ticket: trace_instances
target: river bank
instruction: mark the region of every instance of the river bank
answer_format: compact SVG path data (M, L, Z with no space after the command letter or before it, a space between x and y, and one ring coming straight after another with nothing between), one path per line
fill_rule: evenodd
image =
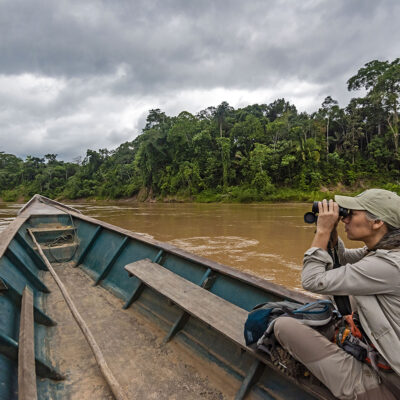
M255 189L251 188L232 187L225 190L205 190L197 194L178 193L174 195L158 196L153 195L152 191L142 190L136 195L128 197L111 198L109 197L96 196L77 198L69 198L62 195L56 196L45 193L41 193L45 196L60 201L76 202L85 201L95 201L99 200L103 201L140 202L182 203L263 203L286 202L305 202L317 200L321 200L325 198L332 198L337 194L356 195L366 188L362 187L352 188L347 188L343 186L338 186L332 189L323 187L318 190L313 190L307 191L298 189L286 188L277 189L269 193L261 193ZM10 191L3 191L0 196L0 201L5 202L16 202L23 203L29 200L32 196L23 194L16 190ZM396 191L400 192L400 187Z
M354 196L369 188L380 188L393 191L400 195L400 184L394 183L379 184L375 182L365 182L363 181L351 186L347 186L340 184L328 187L323 186L318 189L308 190L285 187L275 188L267 192L263 192L251 187L246 187L236 186L224 188L208 189L196 194L192 194L182 191L173 195L155 195L152 190L142 189L135 196L113 198L108 196L96 196L76 198L71 198L62 194L54 195L51 193L39 193L45 196L62 202L101 201L115 201L124 203L128 202L137 203L211 203L249 203L306 202L319 201L325 198L329 199L334 198L336 194ZM13 190L5 191L0 192L0 201L7 202L16 202L23 203L29 200L32 196L24 194L19 187Z

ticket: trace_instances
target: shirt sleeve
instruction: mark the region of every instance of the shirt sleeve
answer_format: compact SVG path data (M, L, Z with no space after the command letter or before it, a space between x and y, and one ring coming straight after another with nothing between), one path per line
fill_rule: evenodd
M400 280L400 273L399 268L395 263L390 261L390 256L384 251L379 250L375 253L367 256L357 262L352 264L348 263L336 269L332 269L332 260L328 253L320 248L313 247L306 252L304 258L302 276L302 282L303 288L312 292L321 294L342 295L362 295L385 294L399 294Z
M348 263L353 264L357 262L363 258L367 253L367 247L365 246L361 248L355 249L346 249L345 245L341 238L338 238L337 248L337 252L340 264L344 265Z

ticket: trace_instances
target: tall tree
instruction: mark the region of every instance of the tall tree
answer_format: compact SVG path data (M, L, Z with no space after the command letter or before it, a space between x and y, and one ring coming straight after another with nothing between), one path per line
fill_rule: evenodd
M400 58L396 58L393 62L374 60L368 63L362 68L358 70L357 74L352 77L348 80L348 90L357 90L364 87L368 92L366 96L373 103L377 103L388 113L387 124L393 136L395 152L399 156L399 107L400 85Z
M223 137L223 126L226 118L233 109L226 101L223 101L217 108L215 114L218 123L220 135L220 137Z

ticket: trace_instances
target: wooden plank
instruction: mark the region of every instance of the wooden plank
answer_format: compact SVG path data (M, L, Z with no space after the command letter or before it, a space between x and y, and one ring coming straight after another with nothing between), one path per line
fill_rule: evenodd
M265 364L258 360L255 360L251 366L244 380L243 381L241 386L235 397L235 400L243 400L251 389L253 385L257 382L261 375L265 367Z
M17 305L22 305L23 290L21 294L7 279L6 279L0 275L0 294L2 292L9 296L10 299ZM35 322L48 326L55 326L56 322L54 321L48 316L39 308L34 305L34 318Z
M18 215L24 213L29 210L29 214L47 213L52 214L60 214L60 207L62 212L63 213L70 211L73 211L80 214L80 211L76 209L53 200L39 194L35 194L23 207L19 210Z
M3 256L9 245L12 240L20 228L30 216L24 216L16 217L5 229L4 231L0 233L0 258Z
M47 287L41 280L41 279L31 271L19 257L19 256L10 249L9 247L4 254L9 260L13 265L15 267L21 271L26 279L37 289L45 293L50 293L50 291Z
M43 261L38 254L34 251L30 245L26 240L21 234L19 231L15 236L15 238L19 244L23 247L25 251L39 269L43 270L47 270L47 268Z
M94 284L95 286L99 284L108 274L118 258L121 254L122 252L125 248L128 243L129 238L125 236L123 240L117 249L109 262L105 267L96 280Z
M36 382L35 361L34 338L33 300L33 292L26 286L23 292L20 319L19 341L18 358L18 400L33 400L37 399L37 389Z
M128 309L140 296L145 286L143 283L144 282L139 281L138 285L129 298L123 306L123 309Z
M86 339L96 359L98 365L116 400L129 400L123 389L119 384L106 362L102 353L89 328L77 309L64 285L56 273L51 264L45 255L40 245L37 241L33 233L28 228L28 231L42 258L48 268L50 273L58 286L66 302L69 309Z
M244 325L248 315L247 311L221 298L159 265L152 262L147 258L124 266L127 271L138 278L144 283L171 300L189 314L201 320L234 342L262 363L254 362L247 374L237 395L239 399L243 398L257 380L263 369L263 364L276 371L276 368L266 354L256 349L254 345L250 347L246 346L243 333ZM306 382L301 382L295 378L288 376L284 376L287 380L300 387L317 398L323 400L329 400L333 398L329 391L323 387L310 385Z
M77 267L81 264L88 253L97 239L101 232L103 228L101 226L97 226L97 227L94 233L89 241L87 245L82 251L82 252L77 261L75 265L75 267Z
M243 335L243 329L248 313L247 311L215 295L159 265L151 262L148 258L126 265L125 268L128 272L137 277L144 283L168 298L184 310L209 325L241 346L245 348L245 343Z

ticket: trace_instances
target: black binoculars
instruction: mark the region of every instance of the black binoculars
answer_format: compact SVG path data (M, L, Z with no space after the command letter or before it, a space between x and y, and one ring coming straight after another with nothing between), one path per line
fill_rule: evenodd
M314 201L312 207L312 211L304 214L304 222L309 224L316 223L318 218L319 209L318 208L318 201ZM339 216L341 217L345 217L349 215L349 209L345 208L339 206Z

